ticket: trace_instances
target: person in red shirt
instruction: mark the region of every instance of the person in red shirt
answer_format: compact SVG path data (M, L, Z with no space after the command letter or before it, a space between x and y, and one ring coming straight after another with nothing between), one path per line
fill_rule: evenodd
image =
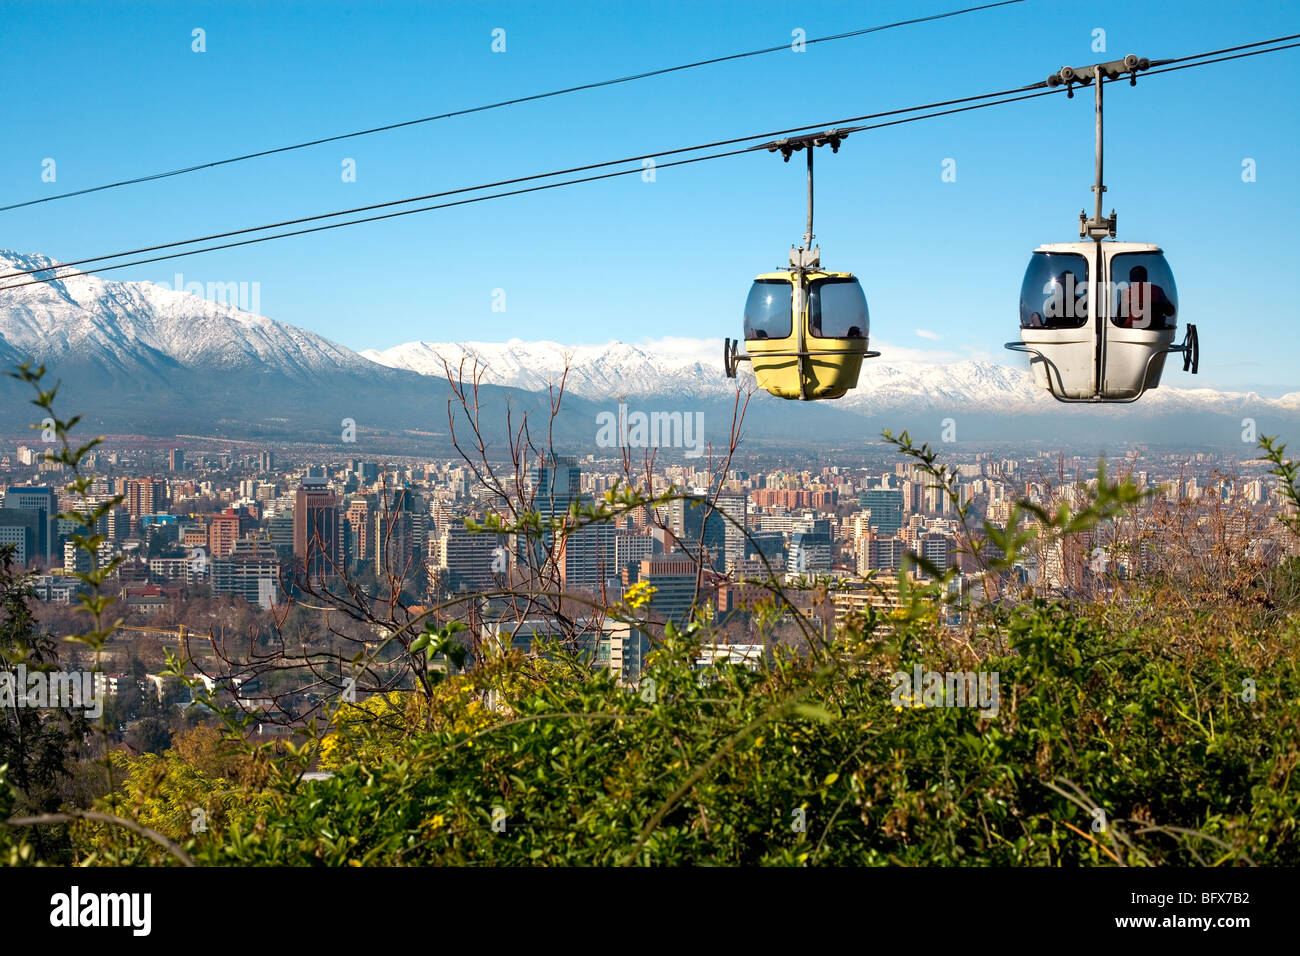
M1174 317L1176 310L1160 286L1148 281L1148 270L1143 266L1134 266L1130 271L1128 287L1121 294L1119 311L1114 320L1119 327L1153 330L1171 327L1173 322L1166 323Z

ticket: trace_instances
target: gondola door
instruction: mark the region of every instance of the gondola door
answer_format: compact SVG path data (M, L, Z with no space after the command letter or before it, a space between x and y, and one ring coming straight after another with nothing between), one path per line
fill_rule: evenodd
M1020 308L1021 341L1031 357L1031 372L1037 385L1049 389L1054 396L1066 400L1087 400L1095 397L1102 344L1102 332L1093 307L1096 300L1098 276L1096 243L1084 242L1051 244L1040 247L1033 255L1022 284Z
M1105 400L1131 400L1158 385L1176 333L1177 315L1177 290L1171 269L1157 246L1133 243L1103 243L1107 294L1103 297L1104 317L1100 322L1102 335L1101 370L1102 394Z

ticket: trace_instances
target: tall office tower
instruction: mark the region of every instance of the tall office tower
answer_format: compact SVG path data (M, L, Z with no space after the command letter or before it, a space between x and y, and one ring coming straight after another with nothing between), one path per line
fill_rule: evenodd
M616 574L621 576L627 570L629 582L635 582L641 560L655 556L655 540L653 535L639 531L622 531L616 533L614 541L615 553L614 566Z
M717 507L710 504L707 491L703 489L698 489L683 499L676 499L669 503L667 523L682 550L691 555L699 555L702 544L705 560L712 569L721 570L725 567L726 533L728 523Z
M904 497L902 489L882 488L874 488L863 491L859 496L859 504L861 508L871 510L872 524L882 536L892 536L902 527L904 510Z
M617 576L615 564L615 551L616 531L609 522L595 522L587 525L562 537L556 555L563 589L567 592L581 592L591 595L599 595L606 579Z
M3 509L33 514L35 523L34 536L26 555L28 561L35 559L47 567L61 558L61 546L59 540L57 515L59 511L57 494L48 487L13 486L6 490Z
M591 504L591 497L581 495L581 471L574 456L553 456L531 466L529 476L529 491L532 496L532 508L540 517L544 531L528 533L519 532L515 544L518 567L535 576L544 566L554 547L554 534L548 528L552 521L563 520L574 503Z
M294 556L300 563L309 580L316 582L339 573L342 568L342 543L341 514L336 497L329 489L327 480L319 478L303 478L295 494L294 513Z
M639 571L639 580L656 589L651 598L649 618L656 634L662 634L662 625L670 620L679 626L689 621L696 597L697 566L694 562L685 558L659 557L642 560Z
M808 575L828 572L832 569L833 550L829 519L802 519L792 536L787 568L790 573Z
M904 542L896 536L887 537L868 531L857 538L857 569L859 574L864 575L871 571L896 571L900 569L905 548Z
M155 514L163 510L166 493L166 486L164 480L149 478L126 479L124 489L125 503L131 517L137 519L142 516Z
M746 541L745 532L748 526L748 496L744 492L719 495L716 509L724 514L724 570L729 571L745 559Z
M183 449L172 449L169 454L169 470L173 472L178 472L184 470L185 466L184 453Z
M423 574L426 566L426 550L430 517L423 499L407 488L390 491L386 509L382 503L375 509L373 546L376 573L381 579L390 573L406 580Z
M359 564L374 559L374 527L370 516L371 512L370 502L366 498L356 497L351 500L345 515L345 519L349 525L352 545L351 560Z
M955 557L956 550L955 541L946 534L938 533L924 533L919 536L917 552L919 556L932 564L940 571L946 570Z
M38 550L42 524L48 529L48 521L43 518L41 512L6 507L0 509L0 546L12 545L15 549L14 558L18 567L25 567L28 562L41 554Z
M225 513L213 516L208 531L208 545L212 557L226 557L233 553L235 546L240 534L240 524L238 515L229 510Z
M293 555L294 541L294 518L292 514L280 514L267 520L268 542L275 551L281 563L288 565L291 561Z
M445 521L434 546L434 564L437 569L446 573L448 586L453 590L474 591L488 590L508 580L509 565L504 536L470 532L463 521Z
M576 499L581 493L581 470L578 466L576 456L553 456L549 459L535 464L530 468L529 481L537 499L568 501Z
M785 565L787 552L784 533L778 530L764 530L752 531L746 543L746 558L757 561L765 574L768 566L774 574L779 574Z
M268 450L263 450L259 456L259 470L264 473L273 472L275 467L275 457L274 453Z

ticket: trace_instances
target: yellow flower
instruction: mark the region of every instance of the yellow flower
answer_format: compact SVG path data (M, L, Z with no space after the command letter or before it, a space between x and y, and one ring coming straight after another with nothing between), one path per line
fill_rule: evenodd
M637 609L647 604L658 589L645 582L636 582L625 592L624 599L630 608Z

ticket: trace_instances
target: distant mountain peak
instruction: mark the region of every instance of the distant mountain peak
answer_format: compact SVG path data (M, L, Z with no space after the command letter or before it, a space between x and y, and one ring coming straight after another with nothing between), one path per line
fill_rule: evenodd
M87 275L10 290L0 300L0 339L16 352L48 365L70 362L121 368L157 371L163 367L279 371L297 378L371 366L357 354L314 333L242 309L238 306L148 282L123 282ZM0 274L58 267L59 263L48 256L0 250ZM220 292L238 296L239 284L222 282Z
M504 342L419 342L357 353L311 332L225 302L147 282L112 281L91 275L18 288L0 296L0 364L6 367L28 359L47 365L67 385L66 400L120 429L128 425L193 428L198 420L256 431L291 416L298 435L338 436L340 420L351 417L371 433L416 426L422 436L446 418L446 371L479 365L484 385L519 389L536 408L550 409L546 390L565 375L575 436L591 440L592 403L604 410L620 399L667 408L709 408L710 427L727 431L737 387L753 386L750 369L742 365L740 382L724 377L721 340L668 336L652 341L573 344L512 338ZM929 428L956 412L963 433L1005 434L1024 440L1035 418L1039 434L1055 437L1147 435L1193 442L1203 439L1237 442L1242 417L1300 422L1300 390L1276 399L1185 385L1195 382L1171 366L1164 385L1131 406L1061 406L1033 384L1025 368L970 359L943 364L883 359L864 362L858 388L836 402L791 404L758 392L747 407L747 433L760 440L862 442L878 428L857 418L873 418L895 427ZM0 250L0 274L52 269L60 264L49 256ZM6 397L0 415L26 426L28 407ZM0 391L16 397L13 380L0 380Z
M722 368L722 339L671 337L635 345L616 340L594 345L564 345L546 340L526 342L514 337L505 342L412 342L382 350L366 349L359 354L377 363L430 376L444 376L444 359L455 371L463 360L480 362L484 383L536 390L559 381L567 366L566 389L579 397L600 401L621 397L718 398L734 392L736 383L725 378ZM837 408L866 415L902 410L937 408L993 414L1042 413L1064 408L1033 383L1027 368L971 359L945 364L885 359L864 361L858 387L832 404ZM1164 375L1167 383L1145 395L1139 404L1122 406L1130 416L1184 410L1227 412L1251 405L1300 410L1300 391L1274 400L1254 394L1174 386L1181 373L1171 366ZM1097 414L1118 414L1116 407L1093 408ZM742 366L741 375L751 374Z

